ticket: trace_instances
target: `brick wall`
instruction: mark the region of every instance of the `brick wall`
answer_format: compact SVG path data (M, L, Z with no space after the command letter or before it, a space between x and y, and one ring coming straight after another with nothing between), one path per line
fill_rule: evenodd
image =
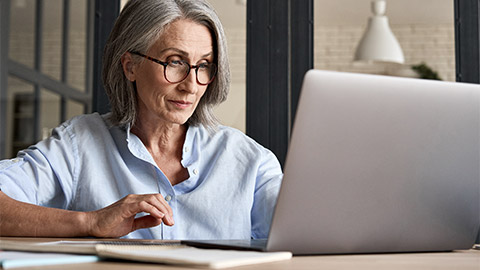
M454 28L452 23L447 25L392 25L391 28L398 40L403 50L405 57L405 65L391 64L376 64L356 63L352 62L356 47L361 38L365 28L361 26L316 26L314 31L315 37L314 58L314 68L321 69L351 72L372 73L395 75L414 75L409 66L424 62L439 74L442 80L455 81Z

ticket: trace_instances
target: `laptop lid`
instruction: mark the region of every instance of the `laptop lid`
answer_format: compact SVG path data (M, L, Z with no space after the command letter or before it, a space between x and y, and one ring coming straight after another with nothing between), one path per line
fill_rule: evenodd
M479 117L480 85L393 77L312 70L305 76L284 171L285 175L277 202L266 250L289 250L296 254L318 254L435 251L472 248L479 228Z

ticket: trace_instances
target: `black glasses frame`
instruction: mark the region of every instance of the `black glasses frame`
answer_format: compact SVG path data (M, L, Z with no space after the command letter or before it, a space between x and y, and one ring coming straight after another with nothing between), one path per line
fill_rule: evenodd
M216 65L213 63L209 63L209 64L214 66L214 73L212 77L207 83L201 83L198 78L198 70L200 67L200 65L191 65L187 62L182 60L181 61L189 67L188 71L182 79L178 81L174 82L169 80L166 73L167 67L169 64L169 62L165 62L143 54L137 51L130 51L128 52L142 57L143 57L147 59L163 66L164 68L164 77L169 83L174 84L179 83L183 81L187 78L190 73L191 69L195 69L196 79L197 83L200 85L207 85L211 83L215 78L217 72Z

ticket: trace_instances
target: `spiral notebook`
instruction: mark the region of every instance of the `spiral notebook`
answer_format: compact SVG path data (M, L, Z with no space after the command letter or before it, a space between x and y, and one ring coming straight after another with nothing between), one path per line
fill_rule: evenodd
M65 253L84 254L91 254L97 256L77 256L80 263L87 258L85 262L97 261L95 259L119 259L127 261L132 261L154 263L177 265L193 267L218 269L222 268L286 260L292 257L292 252L265 252L204 249L186 246L179 241L143 240L125 240L103 241L90 240L66 241L30 241L26 241L8 240L0 240L0 249L7 250L37 252L38 256L43 257L40 253L49 254L47 264L68 263L69 261L64 259ZM20 258L16 263L28 263L28 260L22 261ZM76 263L76 260L70 260L70 263Z
M157 246L153 245L147 246L143 245L137 246L113 245L96 245L96 252L98 256L105 258L111 258L143 262L169 264L192 267L219 269L223 268L287 260L292 257L292 252L268 252L246 251L226 250L204 249L181 245L173 246Z

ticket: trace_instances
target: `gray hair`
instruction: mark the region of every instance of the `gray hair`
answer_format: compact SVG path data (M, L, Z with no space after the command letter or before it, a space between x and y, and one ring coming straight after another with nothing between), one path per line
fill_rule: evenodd
M230 75L225 34L220 21L212 6L204 0L130 0L125 6L118 18L111 32L104 51L102 76L105 89L110 101L111 109L110 121L114 125L134 124L137 113L137 99L134 83L130 82L124 74L121 62L121 58L124 53L133 50L145 53L159 38L167 25L180 19L186 19L206 26L212 34L214 42L215 61L218 67L218 71L214 80L207 88L194 113L186 123L193 125L201 124L214 129L219 123L213 113L213 108L217 105L226 100L230 82Z

